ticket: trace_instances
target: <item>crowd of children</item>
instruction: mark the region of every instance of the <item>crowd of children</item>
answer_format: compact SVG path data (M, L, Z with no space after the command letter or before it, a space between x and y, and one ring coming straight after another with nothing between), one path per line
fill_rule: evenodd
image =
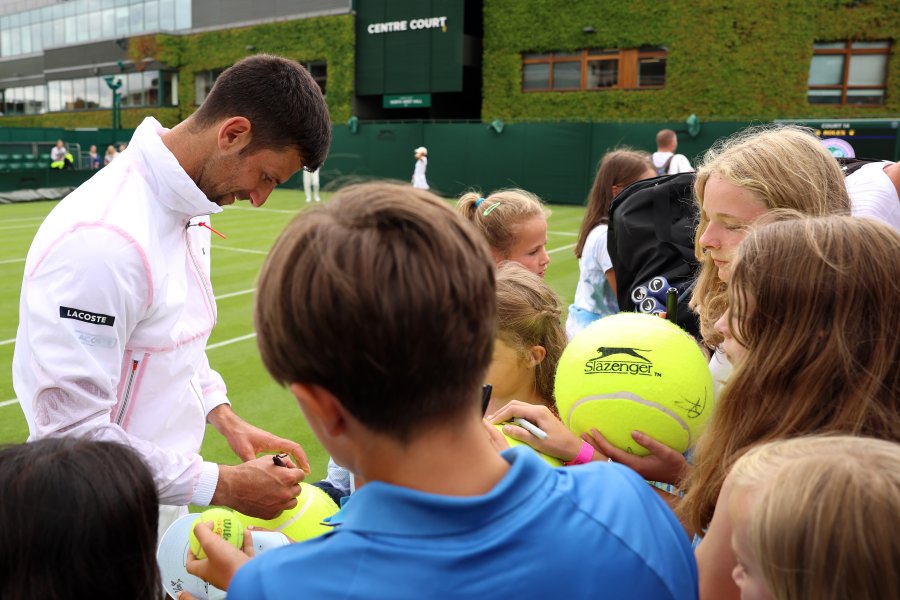
M353 184L296 218L281 234L262 267L254 317L262 361L274 379L291 390L313 432L333 459L327 490L346 497L351 472L355 483L330 534L254 557L204 530L197 534L209 558L186 555L188 570L227 590L229 598L324 598L499 597L773 599L900 598L900 549L894 539L900 527L900 319L891 302L900 293L900 231L876 219L851 216L851 200L839 165L808 129L781 126L753 128L722 141L707 152L697 169L694 191L697 211L696 254L701 266L691 296L717 387L713 416L694 447L682 455L638 430L632 436L651 453L641 457L612 446L597 429L570 432L557 415L553 391L556 365L567 342L595 320L617 311L615 274L606 251L606 218L612 198L632 182L657 175L649 154L616 148L600 161L576 248L581 274L565 328L561 300L543 279L550 263L546 247L548 209L531 193L518 189L464 194L453 209L426 190L394 183ZM156 528L156 494L141 461L125 450L110 466L110 443L49 440L0 451L0 526L14 534L0 552L0 569L20 575L0 582L0 598L24 597L23 586L43 574L44 538L53 537L63 548L54 567L93 572L122 597L159 597L159 574L149 554ZM495 428L566 465L553 469L526 447L509 448ZM88 495L91 471L116 471ZM74 574L52 584L85 590ZM91 519L112 513L113 533ZM44 502L66 486L66 504ZM61 521L77 514L78 527L67 532ZM668 493L647 485L646 480L671 484ZM111 555L129 567L106 568Z

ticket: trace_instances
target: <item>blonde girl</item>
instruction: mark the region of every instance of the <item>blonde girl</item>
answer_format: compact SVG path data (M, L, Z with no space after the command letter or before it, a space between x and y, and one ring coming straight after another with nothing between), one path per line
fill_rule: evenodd
M498 322L492 361L485 380L494 387L488 410L489 415L513 399L527 403L546 406L556 412L553 391L556 366L566 343L566 336L560 320L562 309L560 298L541 278L517 263L505 261L498 265L496 284Z
M732 548L738 561L731 575L744 600L877 600L900 597L900 546L895 539L900 528L900 445L888 441L852 436L819 436L772 442L755 447L737 461L727 478L719 503L733 526Z
M832 214L849 214L850 205L842 173L836 161L809 129L795 126L766 126L749 128L722 141L707 152L698 170L694 188L699 212L699 222L695 235L695 252L701 266L690 305L699 315L701 334L709 347L716 347L723 339L713 326L727 308L726 291L734 250L746 234L748 226L770 209L792 209L809 216L822 216Z
M496 263L507 260L519 263L535 274L543 277L550 262L550 258L546 250L547 234L547 222L550 212L534 194L520 189L506 189L497 191L485 197L473 192L462 195L457 204L457 210L479 230L487 241Z
M697 550L702 598L738 598L730 573L736 565L729 544L731 533L717 504L726 474L739 457L750 448L763 442L819 433L843 433L900 442L900 313L893 305L900 292L900 234L881 222L865 219L832 216L781 221L758 227L742 242L734 259L727 300L730 308L715 324L736 366L718 401L712 419L697 444L693 466L684 483L686 494L678 507L679 516L694 532L709 530Z
M574 253L579 260L580 273L573 304L569 307L566 325L566 333L570 339L592 322L602 317L618 312L615 274L607 248L608 213L612 200L623 189L636 181L657 176L649 154L622 147L607 153L600 162L587 202L587 206Z

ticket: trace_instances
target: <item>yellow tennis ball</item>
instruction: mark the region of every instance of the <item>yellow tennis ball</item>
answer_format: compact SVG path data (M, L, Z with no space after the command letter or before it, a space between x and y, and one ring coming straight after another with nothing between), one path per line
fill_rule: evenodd
M281 532L295 542L299 542L316 537L330 531L331 527L321 524L324 519L335 514L339 509L329 495L319 488L305 482L300 482L301 491L297 498L299 504L294 508L283 511L278 517L267 520L241 515L242 520L248 525L269 530Z
M707 359L693 338L671 322L653 315L634 313L620 313L596 321L577 334L565 349L558 363L555 381L555 398L562 422L577 435L595 428L613 445L636 455L647 455L648 451L632 439L631 432L638 429L681 453L694 443L711 414L713 403L713 387Z
M244 525L236 512L225 508L212 508L201 513L199 521L203 523L213 521L213 532L240 550L243 546ZM192 526L189 536L189 543L192 553L199 559L206 559L206 553L200 545Z
M540 456L541 458L552 466L556 467L564 465L562 461L555 457L542 453L525 443L515 439L505 434L502 430L504 423L496 424L494 425L503 435L510 447L523 445L529 448Z

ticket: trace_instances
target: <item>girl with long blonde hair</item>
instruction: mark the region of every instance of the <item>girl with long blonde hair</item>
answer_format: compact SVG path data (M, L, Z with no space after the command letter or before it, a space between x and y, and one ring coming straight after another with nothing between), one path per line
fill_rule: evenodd
M708 151L698 169L694 189L699 212L699 221L695 235L695 254L701 265L690 305L699 314L701 331L704 341L711 347L717 346L723 339L713 326L727 308L726 289L733 252L751 224L761 215L772 209L791 209L808 216L822 216L832 214L849 214L850 204L842 173L836 161L808 128L781 125L749 128L721 141Z
M717 506L727 471L744 452L760 443L811 434L840 433L900 442L900 316L893 303L900 295L900 234L885 224L867 219L834 216L783 220L755 228L740 245L733 261L727 300L729 308L715 325L735 368L718 400L711 420L697 444L693 466L682 485L686 492L676 511L693 532L708 531L697 550L702 596L710 598L739 597L729 574L736 564L729 545L731 533Z

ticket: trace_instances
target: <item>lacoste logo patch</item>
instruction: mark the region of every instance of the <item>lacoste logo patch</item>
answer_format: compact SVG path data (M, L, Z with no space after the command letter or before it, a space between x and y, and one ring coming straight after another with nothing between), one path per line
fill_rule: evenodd
M115 322L115 316L102 314L64 306L59 306L59 317L64 318L78 320L82 322L108 326L112 327Z

